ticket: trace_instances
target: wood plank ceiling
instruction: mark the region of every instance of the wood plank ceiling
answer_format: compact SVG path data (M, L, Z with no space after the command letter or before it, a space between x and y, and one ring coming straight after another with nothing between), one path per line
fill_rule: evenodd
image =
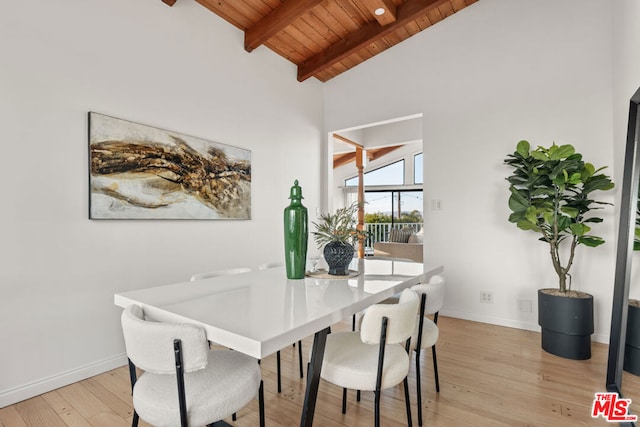
M249 52L263 45L297 65L297 80L302 81L312 77L325 82L461 10L479 0L195 0L200 4L243 31L245 35L245 49ZM171 7L178 0L161 0Z

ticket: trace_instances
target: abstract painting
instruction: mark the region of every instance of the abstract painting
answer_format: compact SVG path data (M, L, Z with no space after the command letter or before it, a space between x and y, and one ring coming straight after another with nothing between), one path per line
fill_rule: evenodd
M251 151L96 113L89 112L90 187L89 218L94 219L251 219Z

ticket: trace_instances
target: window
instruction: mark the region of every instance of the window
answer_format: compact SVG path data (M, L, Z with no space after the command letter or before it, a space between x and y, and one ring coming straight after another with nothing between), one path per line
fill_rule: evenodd
M369 191L365 192L365 225L368 235L365 243L365 247L372 248L375 242L382 241L388 241L390 230L394 228L408 228L417 233L422 227L423 223L423 190L399 191L393 190L391 191Z
M364 174L364 186L389 185L404 185L404 159L396 162L365 173ZM345 180L345 186L358 186L358 176Z
M414 156L414 183L417 184L422 184L423 182L423 153L419 153Z
M392 222L399 220L404 216L416 215L417 222L422 222L423 200L423 194L422 190L412 190L410 191L369 191L365 192L365 213L383 213L391 217Z

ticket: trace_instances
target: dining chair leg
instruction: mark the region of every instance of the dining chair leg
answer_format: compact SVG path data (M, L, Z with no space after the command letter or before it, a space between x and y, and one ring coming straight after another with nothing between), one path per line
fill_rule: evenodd
M280 351L277 351L276 355L277 363L277 392L281 394L281 364Z
M132 395L133 393L133 389L135 384L137 380L137 374L136 367L130 359L128 359L129 374L130 378L131 390ZM139 422L139 416L134 408L132 423L132 427L137 427Z
M342 414L346 414L347 393L347 388L343 388L342 403Z
M237 419L237 415L238 414L234 413L232 415L232 421L236 421Z
M410 403L409 390L408 377L404 377L406 378L403 381L404 385L405 399L406 405L407 419L407 423L408 427L412 427L412 419Z
M420 349L415 350L416 356L415 354L416 368L416 381L417 401L417 405L418 425L421 426L423 425L422 418L422 407L421 388L421 384L420 361Z
M376 390L374 393L374 426L376 427L380 427L380 390Z
M360 402L361 398L361 390L357 390L356 395L357 402Z
M380 427L380 403L384 360L388 323L388 317L384 316L382 318L380 338L379 344L378 361L376 380L375 394L374 423L375 427ZM408 339L407 344L408 346L409 340Z
M259 407L260 427L265 427L265 418L264 397L264 389L263 382L261 379L259 390L259 400L258 398Z
M302 349L302 345L301 341L298 341L298 352L299 362L300 378L302 378L304 377L303 372L303 366Z
M432 356L433 360L434 372L435 384L436 392L440 391L439 383L439 379L437 366L436 349L435 345L433 346L432 347Z

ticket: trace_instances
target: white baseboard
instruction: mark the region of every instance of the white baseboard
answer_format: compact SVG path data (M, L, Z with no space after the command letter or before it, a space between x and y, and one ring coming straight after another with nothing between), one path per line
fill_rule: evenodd
M0 408L2 408L56 389L85 379L105 372L122 366L128 363L126 354L121 354L86 365L26 384L9 389L0 391Z
M470 313L453 310L441 310L440 315L466 320L479 322L525 330L540 332L541 328L537 323L533 323L517 321L511 319L507 319L496 317L479 315L475 313ZM609 334L592 334L592 340L596 342L607 344L609 343Z

